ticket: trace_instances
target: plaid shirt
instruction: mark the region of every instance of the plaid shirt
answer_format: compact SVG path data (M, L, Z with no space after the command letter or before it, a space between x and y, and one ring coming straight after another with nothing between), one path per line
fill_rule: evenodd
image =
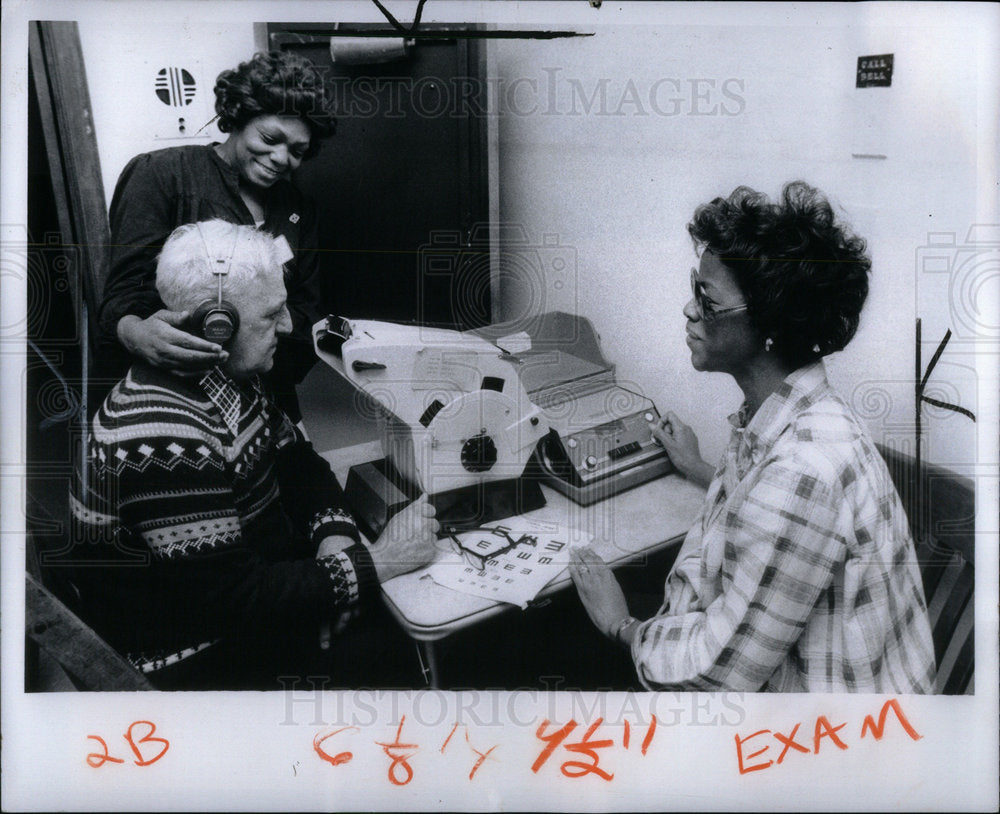
M909 524L885 465L864 427L830 386L821 361L792 373L746 424L744 410L729 419L735 428L723 461L708 490L705 506L686 538L666 584L665 601L657 615L640 625L631 648L641 681L648 689L806 692L930 692L935 674L934 652Z

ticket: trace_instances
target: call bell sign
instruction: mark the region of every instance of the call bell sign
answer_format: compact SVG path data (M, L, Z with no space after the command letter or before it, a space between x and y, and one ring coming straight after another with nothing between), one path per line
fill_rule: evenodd
M883 54L885 55L863 56L858 58L856 88L870 87L887 87L891 86L893 67L893 54Z

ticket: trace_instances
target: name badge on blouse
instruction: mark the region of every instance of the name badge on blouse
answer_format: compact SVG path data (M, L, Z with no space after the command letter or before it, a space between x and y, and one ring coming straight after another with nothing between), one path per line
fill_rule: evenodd
M280 235L274 238L274 242L280 262L284 264L290 261L295 257L284 235Z

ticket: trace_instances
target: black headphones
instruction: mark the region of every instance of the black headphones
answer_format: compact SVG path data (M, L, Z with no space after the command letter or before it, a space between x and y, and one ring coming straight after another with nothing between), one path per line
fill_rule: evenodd
M199 223L195 223L202 240L210 267L215 264L211 272L217 276L218 288L216 299L203 301L196 309L190 318L190 332L209 341L224 345L234 336L238 329L240 321L239 313L236 307L222 298L223 278L229 273L239 235L239 226L234 226L235 235L232 249L228 258L219 257L213 258L209 250Z

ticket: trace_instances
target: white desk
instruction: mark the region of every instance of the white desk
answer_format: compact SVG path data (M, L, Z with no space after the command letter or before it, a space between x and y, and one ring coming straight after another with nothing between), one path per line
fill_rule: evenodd
M622 565L640 556L679 544L703 504L704 490L677 475L670 475L584 508L546 486L542 487L547 505L523 516L528 518L557 522L567 527L580 529L594 538L593 549L612 566ZM436 584L422 569L394 578L381 586L385 603L405 631L417 644L425 677L431 687L436 687L439 679L433 642L504 612L516 612L514 606L455 591ZM371 442L324 453L341 483L345 483L350 466L382 457L380 443ZM567 570L563 572L541 592L540 598L559 591L572 584Z

